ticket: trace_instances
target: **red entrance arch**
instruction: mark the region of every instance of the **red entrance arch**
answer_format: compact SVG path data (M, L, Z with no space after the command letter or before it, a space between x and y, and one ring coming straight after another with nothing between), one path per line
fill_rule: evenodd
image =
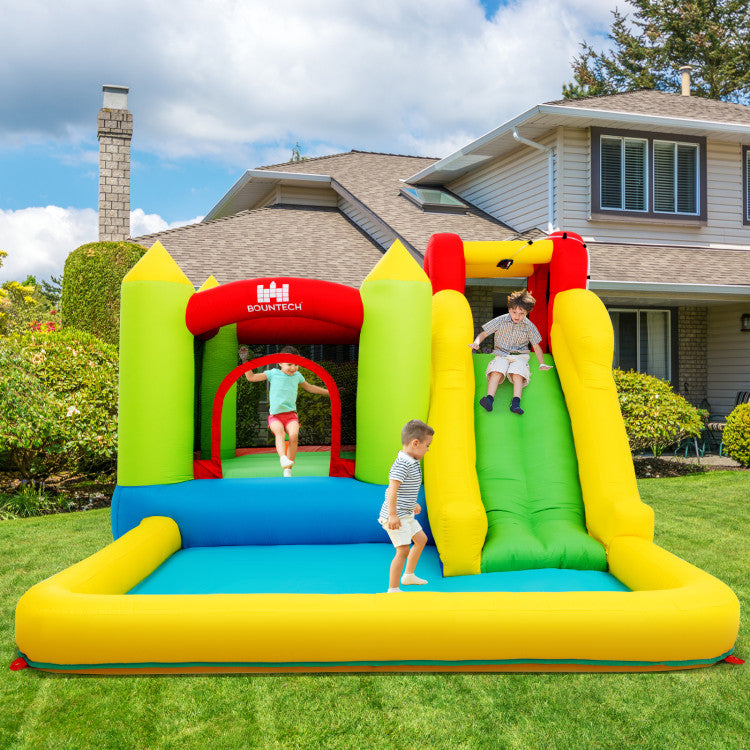
M341 429L340 425L341 403L337 386L330 374L316 363L301 356L289 354L273 354L253 359L236 367L225 376L216 392L213 403L211 437L211 458L207 460L194 460L194 475L195 479L214 478L222 478L221 449L221 419L225 396L233 384L246 372L255 368L284 361L294 363L309 369L321 378L329 392L331 404L331 454L329 470L329 477L354 477L354 460L341 458Z
M197 292L189 300L186 312L186 325L193 335L202 339L210 339L222 326L237 323L238 340L256 344L287 342L351 344L358 341L363 319L362 301L358 290L338 283L293 277L266 277L239 281Z

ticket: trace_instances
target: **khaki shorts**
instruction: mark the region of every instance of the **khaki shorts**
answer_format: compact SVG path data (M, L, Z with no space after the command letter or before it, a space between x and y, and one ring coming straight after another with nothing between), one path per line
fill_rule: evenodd
M530 377L529 360L529 354L514 354L512 355L499 355L494 357L487 366L486 375L489 379L490 372L497 372L502 375L501 382L507 376L511 374L517 374L522 376L523 380L523 388L529 384Z
M388 529L388 521L381 522L381 525L388 534L394 546L395 547L409 545L415 535L422 531L422 527L413 515L400 517L401 527L397 529Z

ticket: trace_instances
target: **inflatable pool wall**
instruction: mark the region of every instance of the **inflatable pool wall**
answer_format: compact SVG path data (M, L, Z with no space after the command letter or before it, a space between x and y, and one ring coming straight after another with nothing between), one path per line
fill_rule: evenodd
M158 242L124 279L122 295L119 483L111 505L114 542L97 554L33 587L18 601L15 636L21 656L32 668L81 674L189 672L370 671L652 671L710 666L732 652L740 623L738 599L725 584L653 544L653 512L640 501L611 373L612 333L606 309L586 288L587 253L579 236L559 232L534 243L463 242L455 235L434 235L428 246L423 272L399 242L388 251L358 291L328 282L286 278L247 280L196 292ZM245 343L360 343L356 466L333 458L338 438L336 386L327 373L333 413L330 476L222 478L222 408L233 384L254 362L234 367L234 337ZM525 275L538 303L531 316L539 327L551 372L535 372L523 398L529 409L521 420L476 409L476 389L484 386L483 357L470 354L474 325L464 291L465 278L499 278ZM412 417L427 418L437 432L424 464L426 510L436 547L427 546L419 563L431 582L396 595L383 593L392 547L375 520L402 423ZM211 396L207 381L228 368L212 400L211 460L193 460L196 405L195 348L220 336L208 355L220 372L202 376L201 401ZM420 624L416 637L392 643L381 634L401 627L405 617ZM555 427L547 440L540 437L544 409L554 412Z

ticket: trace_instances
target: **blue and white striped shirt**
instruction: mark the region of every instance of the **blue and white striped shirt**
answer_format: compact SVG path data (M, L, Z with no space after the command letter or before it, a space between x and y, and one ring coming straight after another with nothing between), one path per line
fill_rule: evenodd
M393 479L401 482L397 492L397 514L399 518L409 515L413 515L417 501L420 487L422 483L422 475L419 461L413 458L403 451L400 451L389 472L389 480ZM388 520L388 504L387 497L381 508L378 521L382 523Z

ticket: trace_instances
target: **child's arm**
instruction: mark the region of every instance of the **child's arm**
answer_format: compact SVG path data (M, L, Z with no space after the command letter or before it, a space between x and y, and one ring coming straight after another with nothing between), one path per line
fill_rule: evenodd
M537 357L539 364L539 370L548 370L553 368L553 366L549 365L544 362L543 353L541 347L537 344L532 344L533 349Z
M489 334L485 331L481 331L470 345L471 349L477 350L480 345Z
M260 372L256 373L252 371L245 372L245 377L251 382L259 382L267 379L265 372Z
M386 493L386 498L388 505L388 528L394 530L401 527L401 523L397 513L397 491L401 484L401 481L393 479L389 479L389 484Z
M314 385L306 381L301 383L301 387L308 392L316 394L329 396L330 395L328 390L324 388Z

